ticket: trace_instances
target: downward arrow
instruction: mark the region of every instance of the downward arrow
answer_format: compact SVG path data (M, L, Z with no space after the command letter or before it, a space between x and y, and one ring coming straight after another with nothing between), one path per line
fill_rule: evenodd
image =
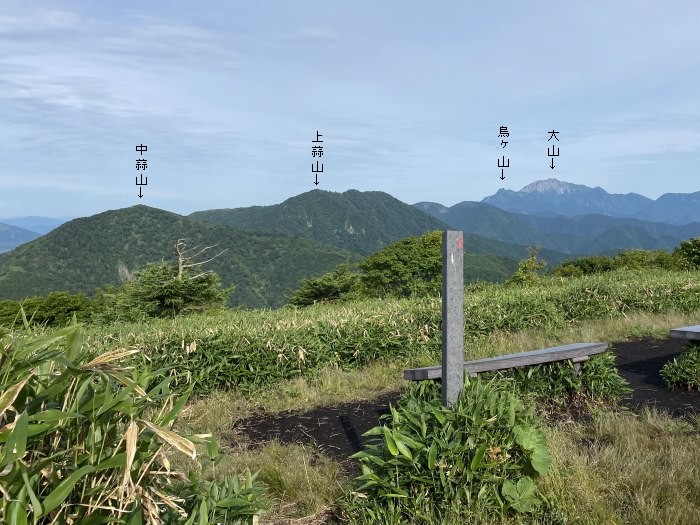
M551 169L554 169L555 167L553 157L551 160Z
M315 179L316 179L314 183L316 185L320 184L319 183L318 180L318 176L316 173Z
M143 196L142 192L142 188L139 188L139 198L142 198Z

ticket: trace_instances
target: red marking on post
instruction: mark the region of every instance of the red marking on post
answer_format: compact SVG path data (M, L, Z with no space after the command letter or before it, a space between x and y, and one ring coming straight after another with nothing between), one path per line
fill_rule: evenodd
M458 238L458 245L459 249L463 249L463 237L460 235Z

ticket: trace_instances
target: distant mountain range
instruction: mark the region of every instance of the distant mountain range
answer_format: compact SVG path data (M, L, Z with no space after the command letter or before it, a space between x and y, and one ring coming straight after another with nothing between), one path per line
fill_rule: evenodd
M38 234L45 234L59 226L67 221L67 219L60 219L36 216L26 216L24 217L0 218L0 222L9 225L17 227L34 232Z
M418 203L414 206L445 222L455 229L506 242L533 246L537 245L568 254L598 254L613 255L625 249L662 249L670 251L684 240L700 235L700 223L696 222L682 226L624 218L614 218L597 214L574 216L545 217L508 212L486 203L465 201L448 208L436 203Z
M601 188L592 189L551 179L534 183L515 193L503 190L481 202L462 202L449 208L437 203L425 202L409 205L385 193L350 190L343 193L312 190L276 205L201 211L185 216L141 205L68 221L38 238L38 233L8 225L0 225L0 249L13 243L24 243L0 256L0 299L19 299L56 290L90 293L108 283L119 284L128 274L150 262L174 259L174 241L185 237L189 246L200 244L228 250L222 255L206 265L219 274L225 286L236 285L230 306L275 307L283 304L287 293L297 288L301 279L326 273L342 262L353 263L401 239L434 230L457 229L465 232L465 282L479 279L499 282L513 273L519 261L527 256L527 246L542 245L540 256L553 265L588 254L612 254L631 248L670 250L686 239L700 235L700 221L680 225L643 219L614 217L622 209L631 210L645 198L606 194ZM538 214L507 211L486 201L509 197L510 206L524 208L539 202ZM601 198L615 209L571 216L578 209L599 210ZM676 196L677 207L689 207L698 194ZM556 199L568 199L567 214L555 215L561 206ZM675 217L692 217L695 210L675 210ZM33 217L34 226L41 224L41 218Z
M464 201L448 208L435 202L419 202L413 206L460 230L509 243L537 245L568 254L594 254L613 255L625 249L662 249L670 251L682 241L700 235L700 192L689 194L665 194L655 201L634 193L625 195L611 194L600 188L592 188L551 179L531 183L519 191L501 190L480 202ZM654 216L657 220L641 218Z
M611 194L599 187L593 188L552 179L535 181L518 191L500 189L495 195L484 198L481 202L489 204L507 211L531 215L552 217L561 215L570 217L589 214L598 214L611 217L640 219L646 221L682 225L700 221L700 191L688 194L667 193L654 200L635 193L621 194Z
M175 261L174 243L179 238L187 239L188 246L217 244L216 250L228 250L205 266L219 274L225 286L236 285L230 306L277 307L284 304L286 294L297 288L301 279L329 272L342 262L357 263L367 254L406 237L448 228L444 223L384 193L349 191L342 194L314 190L275 206L228 210L196 213L188 217L141 205L106 212L70 221L41 237L0 255L0 299L19 299L58 290L91 294L98 287L122 282L125 277L148 262ZM465 237L465 280L502 280L514 272L519 260L527 256L526 247L496 241L468 233ZM545 249L542 256L559 263L568 257L564 254ZM228 222L232 225L211 223L201 220L208 217ZM283 227L285 223L291 225L286 232Z
M29 216L27 217L20 217L0 219L0 252L8 251L20 245L35 239L41 235L47 233L61 224L65 222L65 220L42 217Z
M24 243L34 240L40 236L38 233L4 223L0 222L0 252L8 251Z

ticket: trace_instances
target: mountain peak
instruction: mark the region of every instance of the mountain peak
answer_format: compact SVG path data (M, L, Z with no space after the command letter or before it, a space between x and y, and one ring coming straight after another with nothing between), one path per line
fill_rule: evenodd
M560 195L573 192L579 189L588 189L586 186L578 185L552 178L549 179L536 181L527 185L520 190L520 192L527 193L546 193Z

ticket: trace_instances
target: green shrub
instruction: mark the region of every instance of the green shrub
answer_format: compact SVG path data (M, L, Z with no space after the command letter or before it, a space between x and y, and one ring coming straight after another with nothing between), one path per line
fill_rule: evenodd
M537 257L540 249L539 247L535 248L528 248L529 253L529 257L521 261L520 262L516 271L510 278L505 281L505 285L531 285L537 283L540 278L540 274L547 264L546 261L542 260Z
M577 276L582 275L590 275L610 271L617 268L612 258L605 256L589 256L566 262L553 270L552 273L556 276L560 276L565 277L571 275Z
M20 309L24 309L29 315L31 323L46 326L66 326L75 314L81 318L86 318L90 316L92 309L92 301L82 294L73 295L67 292L50 292L47 297L33 297L20 301L4 300L0 302L0 325L9 328L20 328L23 322L20 313Z
M395 297L400 298L415 297L427 295L436 295L440 292L442 276L442 257L441 253L442 237L442 231L433 231L418 237L409 237L393 244L369 256L357 266L363 271L361 278L361 285L362 293L368 297Z
M222 289L219 276L211 272L198 273L185 269L180 275L178 268L167 262L160 263L150 263L140 270L134 272L134 280L129 281L119 288L108 287L106 292L100 292L95 306L99 305L100 312L94 316L95 320L118 319L134 321L150 318L168 317L173 318L181 314L206 311L223 307L235 288Z
M649 250L634 249L622 251L614 257L600 256L591 256L565 262L553 270L551 274L558 277L576 277L612 271L618 269L643 270L648 269L679 270L685 267L680 255L675 252L671 254L663 250Z
M360 460L363 475L356 478L353 490L342 504L350 523L454 523L485 512L504 515L518 513L541 514L541 501L534 479L547 473L551 460L544 437L535 419L533 405L527 406L512 392L510 383L494 379L487 382L467 378L461 398L452 409L441 406L440 386L434 382L422 382L412 387L389 416L384 416L387 423L374 428L364 435L375 436L374 442L352 457Z
M352 272L347 264L341 264L334 271L317 278L313 278L305 279L300 282L299 288L290 295L287 302L291 305L300 307L314 304L318 302L329 302L349 298L358 293L361 278L359 274Z
M616 268L639 269L657 268L671 270L680 269L681 265L677 257L663 250L644 250L637 249L633 250L626 250L621 252L613 258L613 263Z
M670 361L664 364L660 371L662 377L669 388L684 388L690 390L700 390L700 344L696 344L690 343L688 348L679 356L675 357Z
M576 278L584 276L584 271L578 266L572 263L568 262L558 267L554 268L551 274L558 277L572 277Z
M47 525L51 523L160 523L159 514L166 509L176 510L180 519L164 523L180 523L189 515L180 505L170 480L179 479L186 483L178 491L187 491L188 481L182 472L171 471L165 452L165 446L196 459L196 443L208 444L210 450L215 447L209 436L182 436L170 428L190 394L175 399L169 390L173 378L165 370L150 371L144 367L139 371L118 366L121 360L139 351L118 349L100 355L84 347L82 329L75 323L47 335L31 329L25 317L24 332L2 331L0 342L0 492L2 496L0 519L1 523ZM189 484L194 495L186 508L198 523L207 524L207 496L190 480ZM247 517L252 507L257 511L257 500L242 505L243 512L233 512L234 516ZM235 497L232 505L241 505Z
M202 523L236 525L250 524L253 516L258 515L270 507L271 502L265 498L266 486L256 480L258 473L252 474L248 469L242 479L234 476L228 477L221 481L208 481L200 479L191 472L186 483L176 485L173 490L182 501L181 506L184 512L179 512L169 507L163 517L165 523L189 525ZM188 521L184 521L185 517L189 517Z
M689 268L695 269L700 268L700 237L696 237L682 242L674 251L673 255L682 262L683 265Z
M531 396L535 401L559 404L569 403L574 395L582 394L594 400L615 403L631 391L626 380L620 375L615 367L615 356L610 350L593 356L581 364L579 373L577 374L573 362L569 360L506 370L497 371L481 374L485 380L496 378L513 380L520 396Z

